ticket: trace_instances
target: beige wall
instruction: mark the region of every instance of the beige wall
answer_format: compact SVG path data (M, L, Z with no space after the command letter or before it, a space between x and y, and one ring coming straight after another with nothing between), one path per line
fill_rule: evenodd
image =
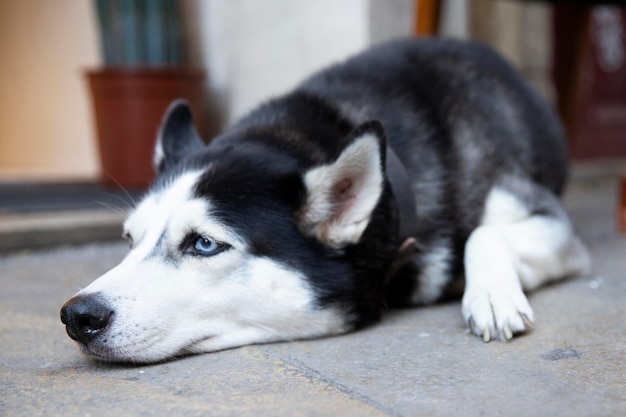
M210 93L222 124L230 124L267 99L287 92L313 72L355 53L370 45L390 38L409 35L412 27L412 0L239 0L184 0L183 5L189 28L190 57L192 63L207 68L210 81Z
M198 37L189 39L195 52L191 58L196 58L195 64L209 69L210 92L222 123L228 125L268 98L281 94L292 88L308 74L331 61L337 60L364 47L367 41L366 12L367 0L315 0L244 0L240 1L224 0L188 0L183 3L187 10L186 17L191 21L197 20Z
M91 119L89 96L83 78L84 68L96 66L99 62L98 43L95 21L91 8L92 2L87 0L20 0L16 1L0 1L0 179L94 179L98 173L97 151Z

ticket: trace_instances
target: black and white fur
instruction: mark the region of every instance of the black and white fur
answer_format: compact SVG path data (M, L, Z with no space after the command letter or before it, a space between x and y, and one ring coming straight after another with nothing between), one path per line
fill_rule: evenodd
M443 40L411 40L381 45L311 77L291 93L264 104L205 146L196 133L189 107L182 101L173 103L165 116L154 153L158 179L125 223L125 233L133 247L124 261L69 300L60 312L69 335L79 343L85 353L104 360L149 362L189 353L207 352L249 344L317 337L347 332L378 320L386 306L430 304L452 295L465 278L461 312L471 331L485 340L507 339L532 327L534 316L524 293L552 280L587 271L590 261L558 199L567 178L567 151L562 130L553 112L502 59L482 45ZM407 241L399 225L404 217L388 166L391 151L397 155L410 181L404 191L413 195L411 251L399 250Z

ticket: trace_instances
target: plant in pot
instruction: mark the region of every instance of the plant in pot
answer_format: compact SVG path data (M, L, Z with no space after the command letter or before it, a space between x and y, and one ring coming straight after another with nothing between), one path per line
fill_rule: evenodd
M144 188L152 181L154 174L152 164L153 147L161 118L169 103L178 98L187 99L194 111L200 133L206 133L205 74L203 70L190 67L183 62L182 31L180 4L178 0L94 0L99 24L105 66L86 72L93 100L93 106L96 123L101 165L100 183L105 186L131 188Z

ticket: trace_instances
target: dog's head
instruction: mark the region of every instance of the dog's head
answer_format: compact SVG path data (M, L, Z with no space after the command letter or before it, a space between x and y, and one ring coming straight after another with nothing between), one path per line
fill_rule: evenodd
M122 262L81 291L63 306L60 315L70 337L78 341L84 352L101 359L116 361L152 362L187 353L208 352L247 344L315 337L345 332L364 320L364 310L379 308L379 284L363 282L363 275L372 268L381 282L388 247L364 242L376 217L384 189L384 139L379 125L370 122L346 137L339 153L326 162L305 167L286 152L275 149L271 152L259 141L250 140L240 149L237 141L226 141L205 147L197 135L188 106L179 100L167 112L156 144L155 163L159 175L153 186L125 222L124 233L132 248Z

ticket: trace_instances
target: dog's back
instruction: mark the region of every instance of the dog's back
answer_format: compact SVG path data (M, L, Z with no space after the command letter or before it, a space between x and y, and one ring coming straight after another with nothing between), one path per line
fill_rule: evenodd
M472 206L472 199L482 200L496 177L504 174L525 175L558 194L562 191L567 175L567 151L562 128L553 111L502 58L481 44L441 39L418 40L408 39L380 46L316 75L301 86L301 90L324 97L347 117L357 123L372 119L381 120L390 144L396 151L414 180L419 207L439 198L428 190L445 188L447 196L460 197L464 206ZM466 228L472 229L476 222L467 219Z

